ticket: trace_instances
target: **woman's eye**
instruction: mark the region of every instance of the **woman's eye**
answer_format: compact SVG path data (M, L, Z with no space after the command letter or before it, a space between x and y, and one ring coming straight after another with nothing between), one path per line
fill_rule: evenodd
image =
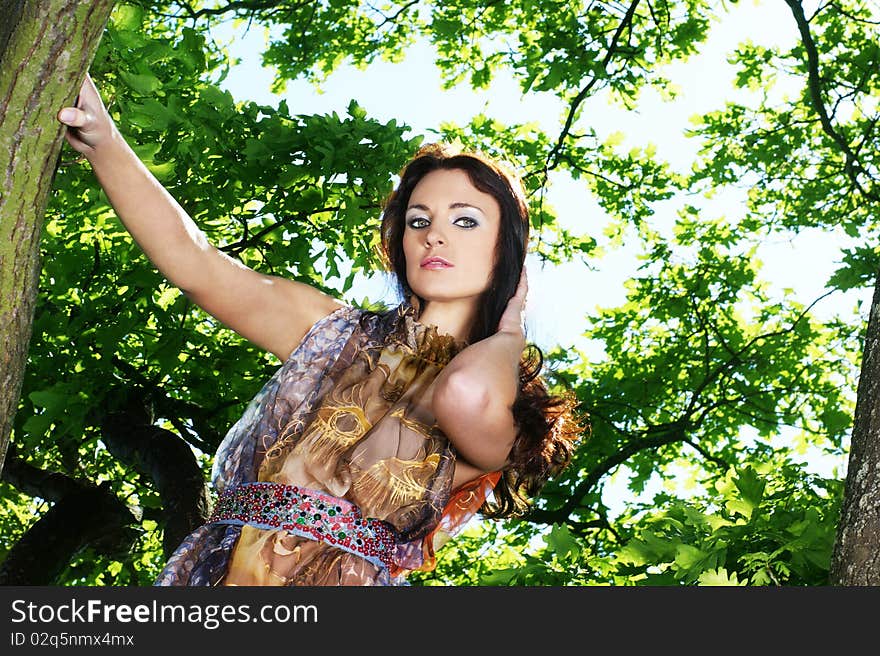
M420 217L416 217L408 220L407 224L414 229L418 229L424 227L430 223L425 219Z
M466 228L472 228L478 225L477 221L469 217L462 217L458 219L457 218L456 223Z

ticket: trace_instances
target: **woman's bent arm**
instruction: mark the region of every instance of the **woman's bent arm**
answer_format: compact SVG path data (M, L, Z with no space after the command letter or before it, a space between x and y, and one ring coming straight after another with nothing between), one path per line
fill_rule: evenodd
M499 332L466 348L453 358L438 377L433 399L433 409L439 426L466 461L485 472L500 470L506 463L516 435L516 428L512 411L518 388L518 364L525 342L513 334Z
M528 285L525 267L519 285L502 316L496 333L465 348L453 358L438 376L432 401L434 413L439 425L463 459L483 472L498 471L506 465L517 431L512 409L519 390L519 364L526 343L524 329L524 308Z

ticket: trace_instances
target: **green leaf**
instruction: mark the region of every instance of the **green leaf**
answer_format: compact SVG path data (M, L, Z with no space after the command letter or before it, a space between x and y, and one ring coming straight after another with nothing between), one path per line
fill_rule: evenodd
M759 506L762 500L765 487L765 482L752 467L748 467L740 472L738 476L734 479L735 484L742 496L742 500L753 509Z
M738 580L737 573L733 572L729 574L725 568L709 569L702 572L698 578L699 585L704 586L744 586L748 584L744 581L742 582Z
M675 564L684 570L690 570L698 568L707 557L708 555L705 551L693 546L685 544L679 544L676 549L675 558Z
M365 120L367 115L366 111L357 102L353 98L349 103L347 110L348 115L355 119L360 120Z
M143 22L144 10L140 5L121 2L115 5L112 14L112 23L118 30L137 31L141 29Z
M544 539L549 548L555 553L558 558L564 560L579 553L581 548L575 537L565 525L554 524L549 532Z
M165 181L170 179L174 176L175 170L175 161L167 161L169 162L157 163L147 163L147 167L159 181Z
M130 73L120 70L119 75L126 83L137 95L146 96L152 96L156 91L162 87L161 81L152 74L140 74Z
M167 286L154 300L155 304L165 310L166 310L182 295L180 290L176 287L172 286Z
M36 406L45 408L49 414L61 413L68 400L68 394L56 391L53 389L47 389L45 390L29 392L28 397Z

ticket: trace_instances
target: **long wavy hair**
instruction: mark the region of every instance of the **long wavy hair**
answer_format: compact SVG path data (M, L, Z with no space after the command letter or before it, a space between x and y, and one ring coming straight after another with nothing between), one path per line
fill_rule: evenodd
M488 286L478 299L477 314L466 342L472 344L494 334L509 300L515 293L525 261L529 239L529 212L523 187L519 178L510 167L481 153L459 149L447 144L432 143L421 147L400 173L399 182L384 204L381 226L381 257L388 270L394 274L401 297L405 299L417 298L421 308L426 302L416 295L408 284L403 243L406 210L414 188L425 175L436 170L462 170L477 189L494 197L499 204L501 216L494 266ZM544 364L543 352L536 344L527 344L520 359L519 390L512 411L518 431L509 458L490 499L479 509L485 517L500 518L524 514L547 481L561 472L570 462L575 447L585 428L576 414L578 402L572 391L551 394L541 374Z

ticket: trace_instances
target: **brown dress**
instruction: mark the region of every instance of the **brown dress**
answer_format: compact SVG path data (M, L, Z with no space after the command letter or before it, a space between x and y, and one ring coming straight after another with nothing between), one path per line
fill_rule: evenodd
M185 539L156 580L156 585L376 585L405 584L405 572L434 567L434 548L474 515L499 477L490 473L452 491L455 449L439 429L431 410L432 385L441 369L466 345L415 320L413 307L407 302L379 316L345 305L317 322L279 370L250 403L240 420L231 428L216 454L211 478L218 494L240 483L256 481L293 485L350 501L366 516L390 523L397 537L393 566L386 567L327 543L282 530L251 525L205 524Z

